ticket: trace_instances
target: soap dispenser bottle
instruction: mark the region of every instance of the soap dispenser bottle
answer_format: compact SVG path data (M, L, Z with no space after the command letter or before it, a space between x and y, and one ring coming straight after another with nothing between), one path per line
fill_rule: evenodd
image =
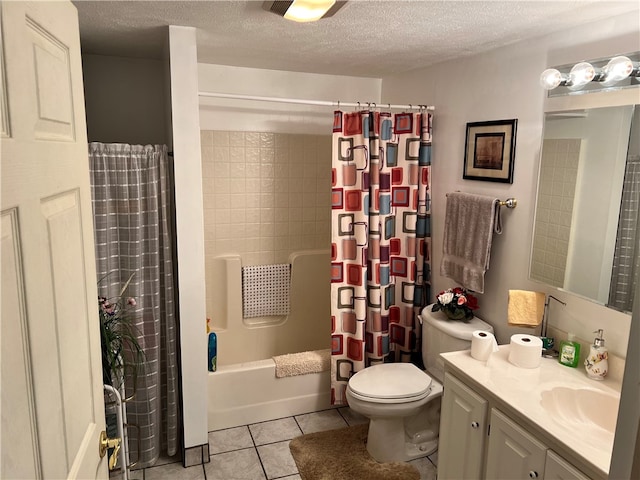
M575 368L578 366L580 354L580 344L574 340L575 336L571 333L568 334L568 339L560 343L560 347L558 361L563 365Z
M588 355L584 362L586 372L589 378L596 380L603 380L608 372L608 351L605 346L605 342L603 338L603 329L596 330L597 335L593 343L590 347L590 350Z

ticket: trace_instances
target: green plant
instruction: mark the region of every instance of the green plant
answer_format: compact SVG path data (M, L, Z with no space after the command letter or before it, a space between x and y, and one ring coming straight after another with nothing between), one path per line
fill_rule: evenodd
M136 302L133 297L125 297L125 292L135 274L132 274L122 288L118 296L110 298L98 297L102 355L103 383L110 385L118 389L122 387L127 377L131 378L135 392L138 377L144 365L145 356L143 350L138 341L139 332L132 320Z

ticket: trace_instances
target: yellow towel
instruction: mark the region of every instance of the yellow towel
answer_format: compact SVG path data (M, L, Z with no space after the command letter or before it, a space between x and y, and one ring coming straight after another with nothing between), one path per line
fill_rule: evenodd
M520 290L509 290L508 313L508 324L514 326L537 327L542 321L544 312L545 294L541 292L526 291Z

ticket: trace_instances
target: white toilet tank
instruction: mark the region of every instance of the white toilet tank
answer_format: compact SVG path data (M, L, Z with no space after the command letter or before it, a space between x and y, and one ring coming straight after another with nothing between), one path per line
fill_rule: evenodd
M444 379L444 363L439 355L440 353L471 349L472 333L477 330L483 330L493 333L493 327L479 318L475 317L468 322L448 320L443 311L431 312L432 305L427 305L420 314L422 321L422 356L427 373L433 378L442 383Z

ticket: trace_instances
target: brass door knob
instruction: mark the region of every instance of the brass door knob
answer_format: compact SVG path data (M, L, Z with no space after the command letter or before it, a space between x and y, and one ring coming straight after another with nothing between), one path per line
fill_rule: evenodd
M118 456L121 446L121 439L116 437L117 438L109 438L106 433L106 431L102 431L100 435L99 444L99 452L100 458L103 458L107 452L110 447L114 449L112 453L109 458L109 470L113 470L117 462Z

